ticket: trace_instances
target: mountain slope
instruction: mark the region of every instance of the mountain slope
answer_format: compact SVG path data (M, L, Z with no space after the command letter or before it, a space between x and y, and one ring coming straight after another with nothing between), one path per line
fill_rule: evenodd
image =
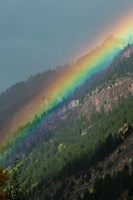
M12 171L14 161L17 157L22 164L21 173L18 174L18 181L20 184L25 183L29 185L26 192L32 191L27 199L73 199L85 199L85 195L92 195L84 193L92 188L96 177L85 181L85 175L89 173L94 177L93 172L95 169L94 165L103 167L104 171L101 175L105 175L105 167L110 160L109 153L111 153L113 158L116 149L123 148L122 143L129 145L129 149L125 154L129 155L129 159L125 160L126 165L132 155L132 128L129 135L124 136L122 131L122 137L119 130L126 123L126 128L132 127L133 120L133 62L132 45L129 45L118 54L118 48L116 48L117 55L113 54L112 58L103 61L100 70L93 74L74 90L70 90L72 94L63 99L58 95L58 100L52 109L47 110L47 114L44 110L40 115L32 116L30 119L27 115L27 110L35 109L42 104L44 96L47 94L47 86L42 93L43 85L39 82L36 87L34 94L27 95L27 100L23 102L23 97L19 97L21 99L18 103L18 107L11 112L9 110L9 117L7 117L8 112L4 111L6 117L2 118L4 126L1 130L1 135L12 128L20 126L18 122L25 122L20 120L21 117L25 119L27 123L22 126L14 133L12 137L1 150L0 158L0 162L3 166L8 167ZM59 69L55 69L56 76L53 71L53 79L50 70L49 81L54 80L66 73L64 67ZM112 46L112 41L115 39L111 37L100 47L94 51L98 54L104 46ZM119 163L115 162L117 166L112 165L112 170L114 174L116 168L122 170L124 166L124 163L120 169ZM90 57L86 57L76 61L81 63ZM104 148L104 153L98 153L100 148ZM108 140L113 143L109 149L109 145ZM71 72L73 71L72 66L68 66ZM100 176L97 170L94 172ZM96 162L102 161L101 165ZM36 105L32 102L38 101ZM44 83L49 83L45 79ZM120 156L120 161L124 158ZM94 199L95 192L92 198ZM29 99L33 97L32 101ZM30 179L31 184L28 183ZM9 127L7 125L9 121ZM121 191L119 195L123 193ZM108 66L107 68L103 66Z
M132 61L132 55L128 58L123 58L123 60L121 60L121 55L116 61L113 65L112 63L109 68L104 70L99 74L92 77L92 81L90 78L82 87L78 89L78 93L73 93L73 97L67 102L63 102L63 104L60 104L59 107L57 106L56 110L50 117L49 115L50 119L47 122L43 123L41 121L40 127L36 128L35 134L30 137L31 138L29 142L28 141L24 144L22 146L21 142L24 139L21 139L21 134L20 136L16 142L11 140L11 144L14 143L14 144L18 143L19 145L18 151L16 151L16 153L20 152L23 148L25 152L30 146L40 138L43 136L44 131L46 131L48 127L53 126L55 126L56 122L56 118L60 118L61 117L57 115L64 111L69 109L68 108L68 107L72 107L77 101L77 105L82 102L83 96L85 96L89 93L99 85L98 90L101 90L103 86L101 85L100 87L100 83L104 83L107 79L112 81L112 76L116 78L118 76L124 76L126 70L130 73L128 76L131 76L132 69L131 65ZM123 96L124 92L126 96L126 93L127 95L129 90L131 94L132 92L132 84L131 79L130 77L124 80L123 78L124 83L121 80L117 81L115 86L112 86L112 90L108 88L108 92L104 95L111 95L107 97L109 99L104 98L104 103L106 103L106 107L112 106L107 104L108 101L111 97L114 92L113 87L119 88L119 95ZM38 121L40 121L40 118L36 118L30 126L31 127L27 127L28 124L18 130L18 134L21 130L25 132L25 133L31 130L37 126L38 126ZM100 93L98 98L103 98L104 94L104 92L103 91L102 97ZM125 83L127 80L126 87L125 85L123 89L121 89ZM95 95L91 101L95 101ZM71 99L75 99L75 98L80 100L78 100L74 101ZM123 94L121 94L121 90L123 90ZM120 82L120 85L118 85L118 82ZM112 85L108 85L109 88ZM117 95L117 92L115 92L115 95ZM125 64L123 66L122 62L123 63ZM90 87L91 85L91 89L90 91ZM97 80L97 82L94 81ZM84 112L84 110L81 111ZM16 146L13 147L16 148ZM122 70L120 69L123 68ZM50 124L52 123L53 125ZM3 154L2 157L3 159ZM80 99L79 98L80 95Z
M96 112L96 107L92 105L92 115L88 118L90 111L90 107L87 106L88 99L81 105L77 107L74 107L62 114L60 116L56 121L50 123L47 132L44 128L45 136L39 141L37 145L24 159L24 165L22 170L21 181L23 180L23 177L27 177L28 182L28 177L32 177L32 187L37 187L37 192L35 189L33 199L39 197L39 199L44 199L45 195L51 194L50 189L54 191L53 197L50 196L48 199L57 199L58 195L58 190L61 190L60 195L58 199L62 199L64 194L61 193L66 191L65 195L67 195L69 190L73 189L72 184L75 179L73 176L79 176L83 174L90 169L91 157L96 150L109 134L110 133L112 134L118 131L118 130L125 122L132 123L133 121L133 99L129 90L126 97L121 97L121 104L120 102L120 98L117 102L116 106L107 113L103 112L101 107L100 111ZM108 87L110 84L110 82L103 87L104 93L108 92ZM82 189L82 184L76 186L74 194L78 190L79 192L80 186ZM113 86L111 87L116 86L116 96L117 98L117 84L118 80L117 79ZM130 88L128 84L123 89L124 92ZM119 80L122 82L129 79L126 77ZM99 90L94 96L98 96L102 93ZM113 105L114 101L115 98L110 99ZM55 186L59 180L59 188ZM81 196L83 192L86 190L81 190ZM43 193L39 192L40 190L40 186ZM111 169L115 169L114 164ZM78 179L81 183L82 178ZM77 199L75 196L71 199ZM68 182L63 183L66 179ZM56 125L53 128L52 124ZM89 112L82 112L84 110ZM65 199L69 199L67 196ZM71 190L72 195L73 197L73 193ZM54 181L49 181L52 179ZM121 93L124 95L125 93ZM79 114L81 113L81 117ZM76 177L77 183L78 181ZM103 103L104 106L104 100ZM130 153L129 156L130 159Z
M95 160L92 167L88 167L88 169L85 169L70 176L64 177L58 180L51 180L38 191L37 196L38 196L40 200L44 198L49 199L65 199L70 200L81 199L85 200L86 199L99 199L99 195L103 195L102 192L96 197L96 194L94 198L94 195L97 191L96 186L96 182L100 181L100 179L106 180L106 177L109 177L111 181L111 177L119 176L122 170L123 172L125 165L129 167L129 173L132 177L133 179L133 167L132 169L133 161L133 127L128 126L124 125L115 136L118 138L113 141L111 135L108 136L105 143L102 143L100 148L97 148L97 153L93 156L93 160L95 157ZM117 185L115 185L115 188L113 188L113 193L108 197L108 192L106 191L107 187L104 186L104 188L102 188L107 196L101 198L106 199L108 198L114 200L116 197L114 194L118 192L118 197L120 197L124 191L117 191ZM99 163L98 160L97 154L102 155L101 151L106 150L108 149L108 152L106 152L106 156L102 156L102 158ZM123 199L129 195L128 192L127 192L122 199ZM108 147L105 147L105 144L108 145ZM112 149L109 150L109 145ZM108 182L106 182L106 184L108 187ZM111 185L109 185L110 189L111 191ZM124 176L124 181L126 181L125 178ZM127 187L126 191L129 188ZM117 145L116 143L117 140ZM112 186L113 187L113 183Z
M85 67L89 62L91 66L96 59L96 64L94 72L89 72L93 74L97 73L97 70L101 70L102 68L106 68L111 62L121 49L120 46L125 46L127 42L122 41L111 36L105 40L101 45L88 54L84 56L78 60L73 64L61 67L62 68L55 68L54 70L50 70L41 74L40 74L35 77L31 78L25 82L20 83L12 87L11 89L0 95L0 112L1 144L3 139L8 139L9 135L11 136L17 131L18 127L24 126L27 123L33 121L35 115L39 115L50 108L49 103L52 98L56 98L56 104L60 103L65 96L62 96L65 94L60 94L59 98L55 96L54 91L57 90L57 92L61 81L63 80L64 87L68 85L72 82L75 84L74 89L70 87L67 92L71 94L66 97L71 96L75 89L79 86L85 81L84 79L90 78L88 72ZM74 76L80 76L78 80L73 79ZM81 67L82 67L82 72L79 71ZM56 83L59 82L59 84ZM50 85L53 84L53 86ZM59 89L62 90L62 88ZM59 92L62 93L62 91Z

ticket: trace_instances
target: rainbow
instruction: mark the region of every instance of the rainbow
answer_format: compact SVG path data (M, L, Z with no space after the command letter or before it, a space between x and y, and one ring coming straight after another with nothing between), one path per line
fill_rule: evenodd
M111 36L99 47L98 47L82 58L78 60L70 66L65 68L59 75L57 79L53 81L49 87L40 93L40 95L32 100L29 105L26 105L24 111L17 113L13 118L11 126L4 129L7 133L6 137L1 141L1 147L0 162L8 160L17 152L20 147L20 144L28 143L34 137L38 137L39 130L43 129L45 122L49 119L53 112L57 111L56 107L63 102L63 99L66 99L80 86L92 75L108 67L111 62L117 54L125 48L129 43L133 43L133 28L131 20L131 15L129 15L118 23L116 25L117 29L113 27L114 32L119 38L123 38L123 40L116 39Z

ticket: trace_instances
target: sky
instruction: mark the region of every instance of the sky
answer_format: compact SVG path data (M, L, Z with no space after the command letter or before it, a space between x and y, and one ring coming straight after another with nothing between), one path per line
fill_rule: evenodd
M100 36L107 37L110 33L109 27L130 10L133 6L133 0L0 0L0 93L16 83L25 80L30 76L38 73L53 67L62 65L69 62L74 61L77 57L93 48L99 40Z

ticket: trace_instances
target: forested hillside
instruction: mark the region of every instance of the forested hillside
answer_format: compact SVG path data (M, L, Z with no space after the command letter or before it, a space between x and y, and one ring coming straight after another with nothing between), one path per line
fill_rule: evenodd
M88 76L86 72L86 77L83 81L86 81L86 84L79 84L83 77L81 75L81 80L74 83L81 87L78 90L77 86L75 89L69 88L69 94L66 98L61 96L61 93L55 104L62 103L68 104L71 100L79 99L88 92L93 90L100 84L101 84L98 80L101 75L99 72L103 70L104 68L108 68L113 59L117 57L118 54L122 51L121 46L128 44L124 40L118 39L113 36L109 36L106 40L87 54L74 62L60 67L56 67L41 74L35 76L31 76L28 80L24 82L18 83L10 88L6 91L0 94L0 128L1 132L0 133L1 137L0 146L2 142L7 136L9 132L12 136L18 129L18 127L24 126L27 122L31 122L38 113L38 109L41 112L43 105L46 107L50 94L48 94L48 90L52 84L59 80L65 79L65 81L69 80L69 77L77 67L77 66L90 60L95 60L95 56L106 55L102 60L100 60L95 64L96 70L93 74L92 72ZM130 46L124 48L129 50ZM55 84L52 86L54 91ZM109 51L104 49L110 49ZM127 55L123 56L127 58ZM56 87L59 87L59 83ZM101 70L96 71L100 68ZM68 84L67 82L65 83L63 84ZM53 95L53 92L50 93ZM73 73L73 77L75 76ZM84 69L83 72L84 75Z
M19 186L26 185L26 199L53 200L81 200L107 199L109 192L111 200L118 199L131 198L133 195L132 185L133 181L132 157L133 153L132 151L133 125L133 52L128 50L133 46L129 46L116 56L107 69L104 69L92 76L81 86L75 90L71 96L60 103L53 109L49 110L49 114L45 123L41 121L42 117L35 116L33 121L19 128L14 134L18 136L16 140L11 140L8 144L9 150L4 150L0 157L0 163L10 172L12 177L15 175L15 180ZM33 128L34 134L28 136L32 140L23 142L23 140L19 134L20 131L26 134L30 133ZM46 72L46 83L49 83L47 79L51 80L52 73ZM25 97L30 99L33 93L28 96L28 90L26 86L25 91ZM7 94L13 93L13 89ZM5 92L0 99L4 98ZM23 104L23 98L19 97L22 102ZM53 75L53 79L58 77ZM35 89L34 93L39 91ZM56 70L52 72L56 74ZM59 75L57 71L57 76Z

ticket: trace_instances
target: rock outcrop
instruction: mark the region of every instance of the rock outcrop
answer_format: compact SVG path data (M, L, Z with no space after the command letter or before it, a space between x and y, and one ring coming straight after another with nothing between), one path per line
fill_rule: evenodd
M95 106L96 110L96 111L100 111L102 107L106 112L107 112L112 109L112 108L116 103L117 105L118 100L122 97L126 98L129 95L133 95L133 78L131 77L122 77L124 78L120 78L113 82L108 82L105 87L101 88L98 88L89 98L86 102L83 108L84 111L90 110L93 105Z

